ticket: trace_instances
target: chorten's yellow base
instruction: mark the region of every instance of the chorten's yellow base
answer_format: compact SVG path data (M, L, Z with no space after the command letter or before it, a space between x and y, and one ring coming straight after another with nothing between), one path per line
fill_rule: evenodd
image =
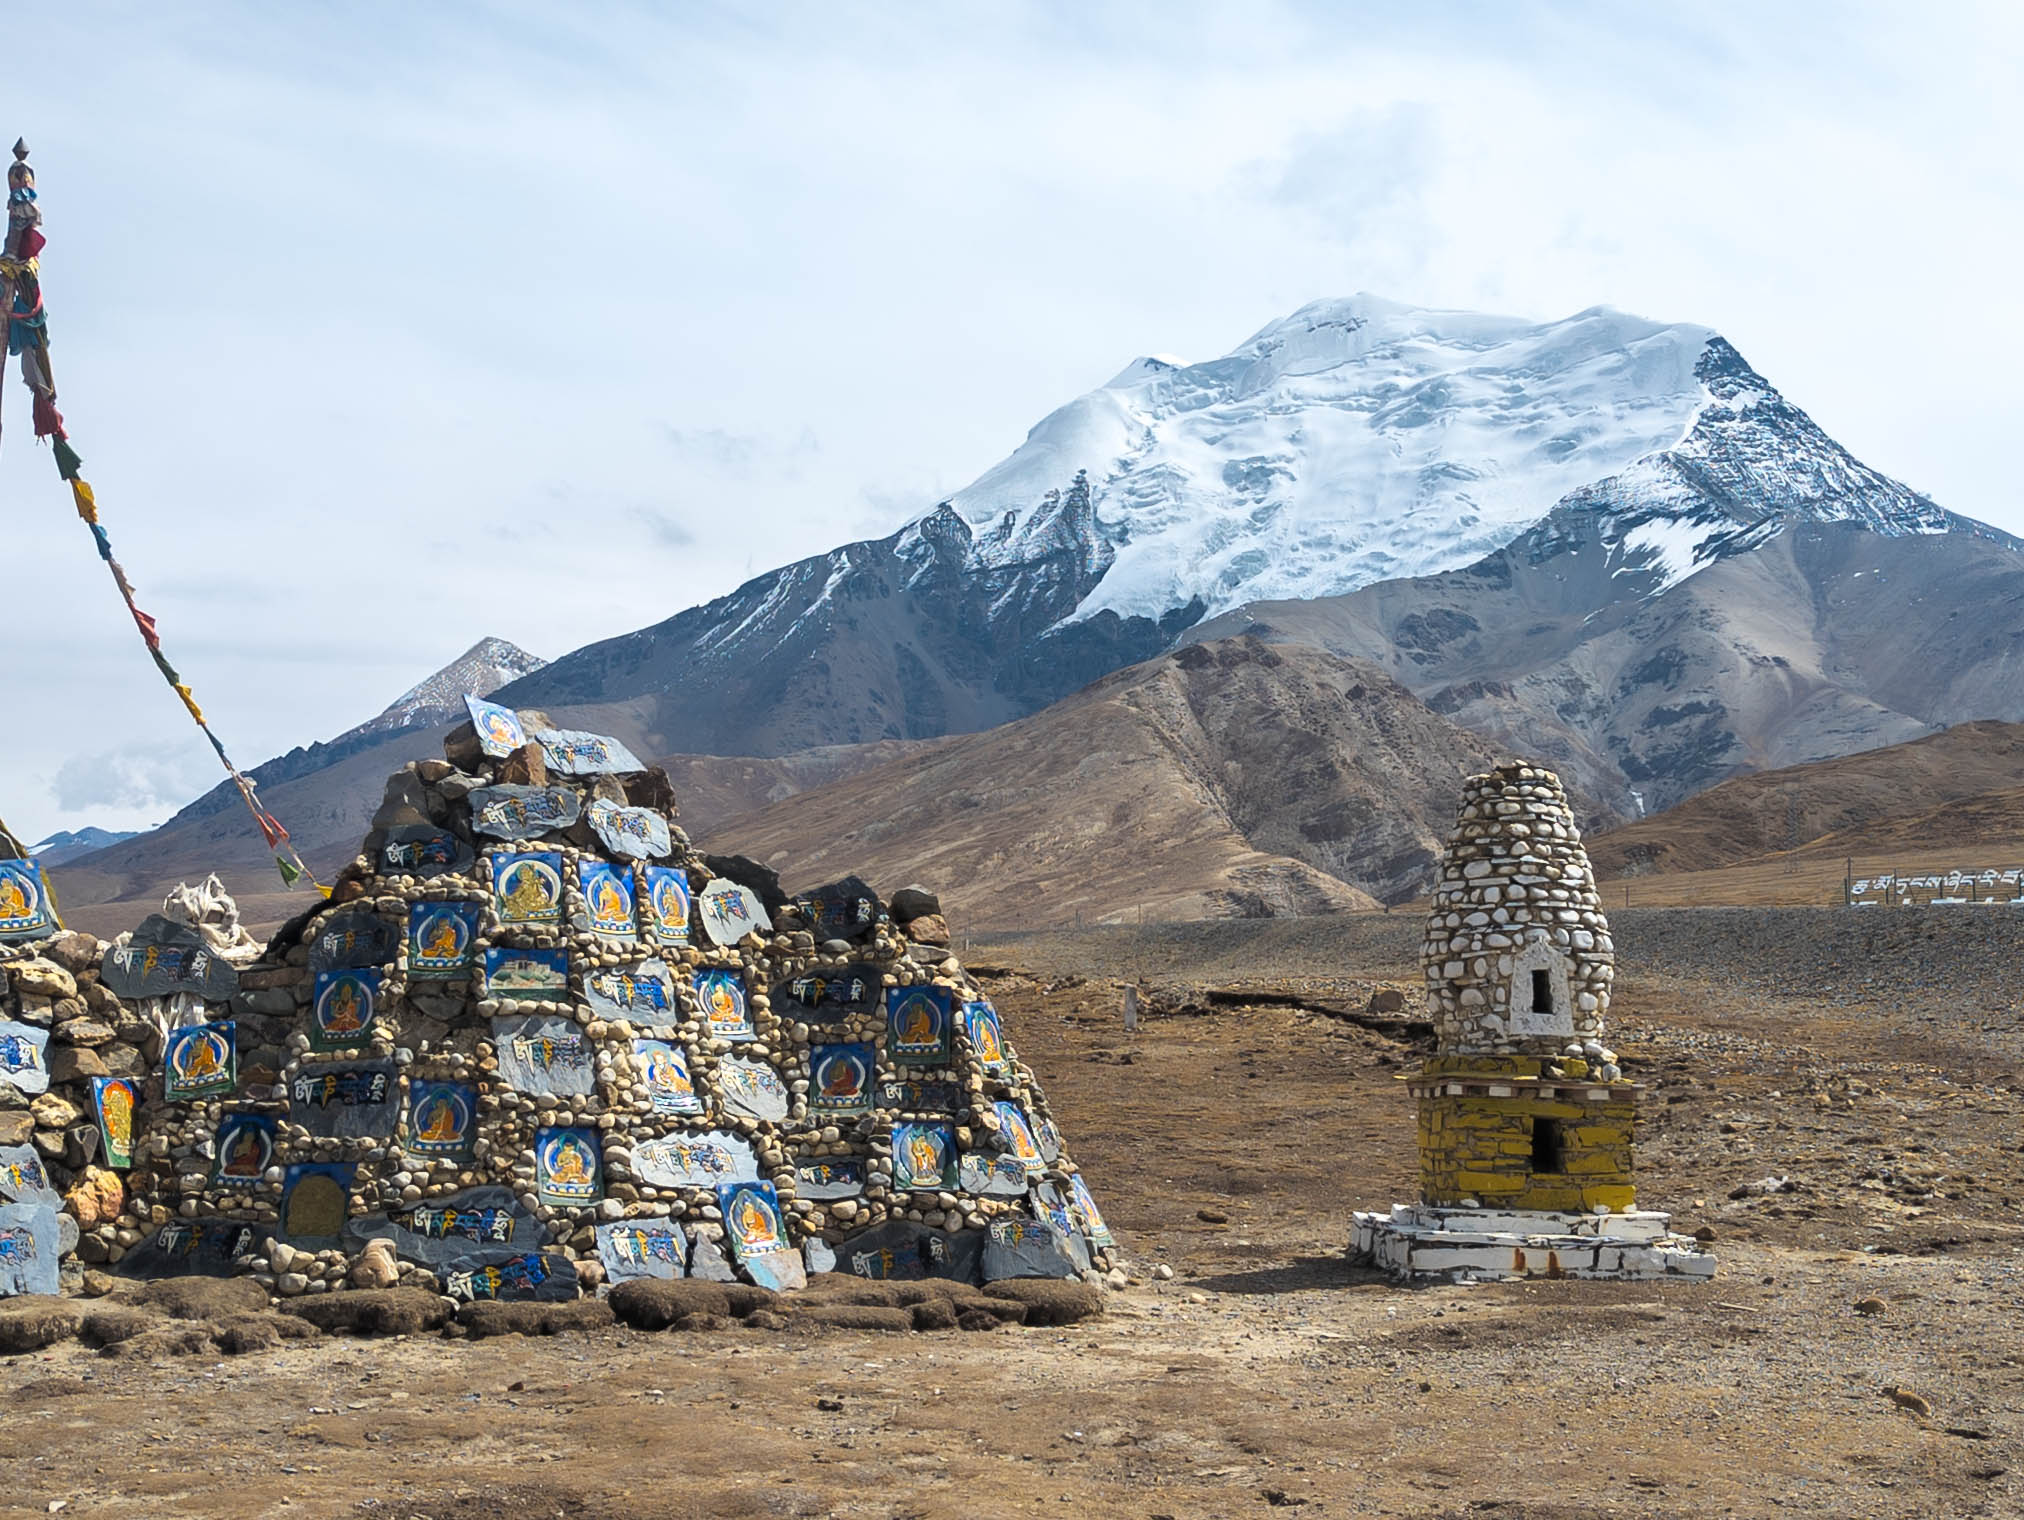
M1466 1199L1489 1208L1584 1212L1603 1207L1617 1213L1634 1207L1633 1136L1637 1083L1592 1081L1583 1062L1526 1057L1446 1055L1432 1058L1410 1085L1419 1105L1419 1166L1422 1201L1430 1205L1460 1206Z

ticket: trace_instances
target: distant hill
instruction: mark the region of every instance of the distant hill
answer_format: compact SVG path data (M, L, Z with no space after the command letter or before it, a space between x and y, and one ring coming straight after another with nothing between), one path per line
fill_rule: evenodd
M2024 838L2024 724L1981 721L1963 723L1925 738L1809 764L1739 777L1709 789L1666 811L1588 839L1589 851L1601 880L1719 869L1755 862L1777 853L1865 855L1950 847L1962 852L1961 864L1982 863L1982 855Z
M936 741L913 754L723 823L707 842L766 861L799 889L857 870L884 891L918 881L939 891L959 927L976 929L1157 918L1302 915L1376 907L1379 899L1402 900L1425 888L1464 778L1499 758L1488 744L1433 712L1370 664L1244 637L1186 648L1110 675L1039 713L987 732Z
M134 837L137 831L116 832L94 827L87 827L76 831L62 831L51 835L30 847L31 855L46 867L54 866Z

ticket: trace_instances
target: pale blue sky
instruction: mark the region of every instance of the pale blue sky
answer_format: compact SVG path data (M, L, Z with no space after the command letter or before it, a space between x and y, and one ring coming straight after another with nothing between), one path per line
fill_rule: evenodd
M242 764L349 727L488 632L547 655L657 620L782 561L893 527L1000 459L1043 414L1148 351L1208 358L1312 298L1356 292L1550 319L1598 303L1714 326L1856 454L1960 511L2024 533L2008 438L2024 405L2018 78L2024 39L2013 7L1796 5L1653 16L1636 7L1089 4L982 7L808 5L64 4L35 13L0 132L31 141L51 240L44 267L61 398L117 546L177 660ZM0 812L23 831L154 822L216 778L215 765L154 673L27 423L18 377L8 379L0 466L0 557L11 613Z

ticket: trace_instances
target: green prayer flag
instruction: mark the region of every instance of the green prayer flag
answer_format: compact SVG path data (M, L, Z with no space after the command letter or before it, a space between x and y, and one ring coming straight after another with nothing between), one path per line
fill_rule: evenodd
M301 870L278 853L275 857L276 863L285 884L292 888L295 883L300 879L302 874Z
M78 478L82 463L81 458L64 437L54 439L53 452L62 480L73 481Z

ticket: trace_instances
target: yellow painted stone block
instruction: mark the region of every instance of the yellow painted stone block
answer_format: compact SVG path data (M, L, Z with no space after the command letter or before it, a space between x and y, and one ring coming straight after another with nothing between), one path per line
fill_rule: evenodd
M1635 1188L1628 1182L1591 1185L1581 1189L1581 1202L1585 1207L1592 1208L1598 1205L1607 1205L1613 1210L1628 1209L1634 1204Z

